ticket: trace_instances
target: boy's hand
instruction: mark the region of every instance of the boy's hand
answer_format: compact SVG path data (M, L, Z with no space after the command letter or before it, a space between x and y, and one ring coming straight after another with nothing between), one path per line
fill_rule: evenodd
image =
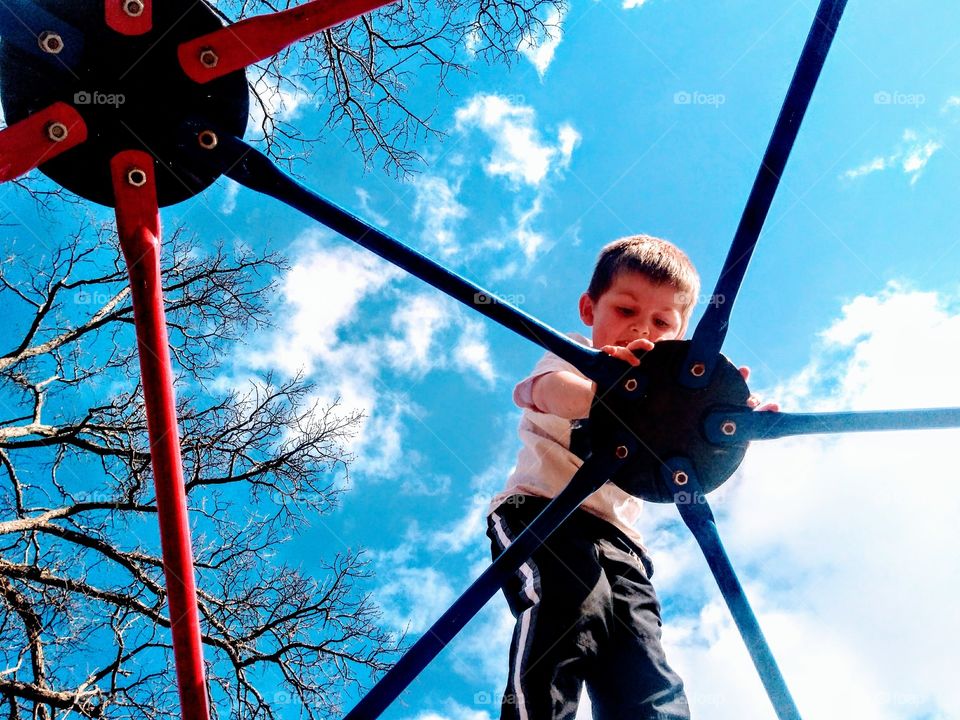
M627 346L606 345L602 347L601 351L616 358L623 360L634 366L640 365L640 359L634 354L633 350L651 351L654 347L654 343L646 338L641 338L630 342Z
M757 411L766 411L779 412L779 405L776 403L767 403L759 407L761 400L752 394L747 401L747 405L751 408ZM750 371L749 367L743 366L739 370L745 382L747 381L750 375Z

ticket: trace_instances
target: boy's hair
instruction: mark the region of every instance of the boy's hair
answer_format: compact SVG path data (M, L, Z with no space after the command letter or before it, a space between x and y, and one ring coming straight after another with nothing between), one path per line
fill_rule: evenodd
M617 274L624 272L635 272L645 275L654 284L669 284L676 288L679 300L684 309L684 318L689 317L697 301L700 285L698 273L685 253L672 243L649 235L635 235L619 239L604 246L599 255L587 292L594 302L611 287Z

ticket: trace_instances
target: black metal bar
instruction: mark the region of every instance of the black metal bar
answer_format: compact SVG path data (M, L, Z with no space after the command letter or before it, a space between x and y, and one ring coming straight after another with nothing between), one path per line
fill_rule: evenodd
M5 42L10 42L21 50L44 60L70 68L75 66L82 52L84 43L82 34L73 27L30 0L0 0L0 37ZM39 44L40 36L45 32L56 33L62 42L56 52L45 52Z
M693 466L686 460L678 458L666 463L666 471L674 488L678 511L699 545L735 622L777 715L780 720L801 720L800 714L719 536L714 515L702 491ZM677 472L683 473L678 482Z
M713 295L714 301L709 304L694 333L690 350L681 380L687 387L702 387L706 385L724 341L733 307L748 266L824 64L845 7L847 0L821 0L795 72L729 251L722 268ZM704 372L690 373L690 369L701 362L704 366Z
M250 189L273 197L298 210L422 280L472 309L483 314L505 327L570 362L588 377L605 387L615 384L623 375L628 365L599 351L585 347L509 303L499 300L495 294L451 271L300 184L281 171L264 155L236 137L222 136L214 153L218 155L218 162L227 176Z
M710 413L704 421L704 431L710 441L717 444L738 444L756 440L765 440L805 434L870 432L881 431L910 430L960 427L960 408L932 408L928 409L823 413L792 413L745 411L740 410L731 412L717 411Z
M344 718L344 720L373 720L383 712L499 590L505 582L587 497L601 487L624 461L618 460L612 448L601 456L595 453L586 460L562 492L558 494L516 539L470 586L436 622L413 645ZM617 444L626 444L633 450L635 445L631 438L620 438Z

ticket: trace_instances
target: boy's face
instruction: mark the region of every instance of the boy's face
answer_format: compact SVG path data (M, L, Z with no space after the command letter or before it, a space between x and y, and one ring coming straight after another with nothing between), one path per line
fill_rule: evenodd
M581 318L586 325L592 327L592 341L594 347L599 348L608 345L626 346L631 341L645 337L652 342L680 338L686 328L686 320L680 294L673 284L654 284L643 274L632 272L621 272L616 275L610 288L594 302L586 292L581 296L579 305Z

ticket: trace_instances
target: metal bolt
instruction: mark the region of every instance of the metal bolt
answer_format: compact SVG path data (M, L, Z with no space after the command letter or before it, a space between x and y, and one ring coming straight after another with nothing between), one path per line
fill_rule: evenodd
M218 64L219 58L216 52L211 48L205 48L200 51L199 59L200 63L205 67L209 69L215 68Z
M623 445L616 447L615 455L619 459L623 459L627 457L629 452L627 447Z
M198 142L201 147L208 150L214 149L218 143L218 137L212 130L202 130L198 135Z
M731 436L735 434L737 430L737 426L736 423L730 420L728 420L723 422L720 429L722 433L727 436Z
M129 184L135 187L143 187L147 182L147 175L145 171L139 168L134 167L128 171L127 178Z
M60 122L52 122L47 125L46 130L48 138L52 141L57 142L61 142L65 140L69 133L67 126Z
M64 44L61 36L53 31L42 31L38 37L38 42L41 49L47 53L56 55L62 51Z
M143 14L145 7L143 0L127 0L123 4L124 13L131 17L138 17Z
M685 472L681 470L676 470L673 474L672 478L674 483L681 486L686 484L688 481L688 476Z
M636 390L638 386L637 380L633 378L630 378L625 382L624 387L627 392L632 392Z
M691 374L696 377L700 377L704 375L706 370L705 364L701 362L697 362L692 365L690 369Z

